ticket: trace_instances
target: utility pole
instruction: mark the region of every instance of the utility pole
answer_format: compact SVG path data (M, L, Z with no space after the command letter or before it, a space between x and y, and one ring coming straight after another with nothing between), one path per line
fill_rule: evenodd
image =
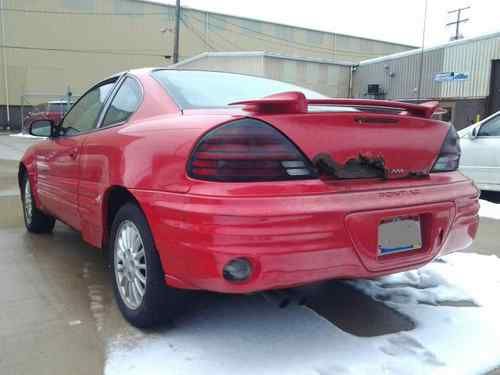
M173 62L174 64L178 63L179 57L179 44L180 24L181 8L180 4L180 0L176 0L176 9L175 30L174 41L173 58Z
M6 123L4 126L5 129L10 129L10 114L9 95L9 91L8 68L7 70L8 63L5 44L6 44L6 29L4 15L4 4L3 0L0 0L0 16L1 30L2 56L3 74L5 89L6 118Z
M450 26L455 25L455 35L450 39L453 40L458 40L464 37L460 35L460 24L469 21L469 19L468 18L464 19L461 18L462 12L471 8L470 6L462 8L458 8L454 10L448 12L448 14L451 14L456 13L457 17L456 21L448 23L446 26Z
M427 16L428 4L428 0L425 0L424 11L424 17L422 33L422 41L420 59L419 75L417 91L417 99L420 100L421 98L421 93L423 74L424 54L425 42L426 28Z

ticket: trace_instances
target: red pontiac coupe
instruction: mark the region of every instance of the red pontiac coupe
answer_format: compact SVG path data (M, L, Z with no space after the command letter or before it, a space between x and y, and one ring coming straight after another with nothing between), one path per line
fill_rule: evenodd
M45 120L32 123L30 134L49 138L31 147L20 162L19 177L26 227L32 233L52 232L56 218L81 232L83 239L95 247L109 250L115 296L125 318L134 325L148 328L175 314L187 289L234 293L249 293L283 289L334 278L369 278L420 267L441 255L466 248L475 236L478 226L478 189L457 170L461 153L456 132L449 124L432 119L437 103L412 104L397 102L354 99L331 99L294 85L252 76L216 72L161 69L141 69L115 75L94 86L78 100L58 125Z

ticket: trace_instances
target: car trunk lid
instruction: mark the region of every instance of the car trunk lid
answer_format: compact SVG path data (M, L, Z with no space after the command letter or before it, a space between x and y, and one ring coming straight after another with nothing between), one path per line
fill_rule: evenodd
M431 171L450 126L430 118L438 107L436 103L421 105L395 102L352 99L334 99L306 100L301 93L284 93L265 98L235 103L241 105L256 118L271 124L288 136L313 162L324 177L336 179L382 178L389 179L426 176Z

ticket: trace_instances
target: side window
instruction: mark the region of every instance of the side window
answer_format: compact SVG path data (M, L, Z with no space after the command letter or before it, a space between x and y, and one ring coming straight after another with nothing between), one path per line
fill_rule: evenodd
M61 131L62 135L75 135L82 132L88 131L95 128L100 112L116 81L117 80L109 81L95 88L88 92L73 106L64 119L61 125Z
M136 111L140 104L141 100L141 89L136 81L131 78L126 78L114 97L104 117L101 127L109 126L127 121L132 114Z
M482 125L479 131L478 136L496 136L494 137L500 136L500 115L493 118L487 122Z

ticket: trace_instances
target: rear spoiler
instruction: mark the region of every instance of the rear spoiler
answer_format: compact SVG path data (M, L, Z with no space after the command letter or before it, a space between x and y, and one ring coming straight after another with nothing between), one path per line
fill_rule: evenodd
M394 101L366 99L307 99L302 92L285 92L258 99L245 100L231 103L228 105L244 105L247 110L263 113L308 113L308 105L323 105L342 106L363 109L375 109L380 108L397 109L401 110L401 114L405 114L418 117L429 118L440 109L438 101L425 102L421 104L417 104Z

